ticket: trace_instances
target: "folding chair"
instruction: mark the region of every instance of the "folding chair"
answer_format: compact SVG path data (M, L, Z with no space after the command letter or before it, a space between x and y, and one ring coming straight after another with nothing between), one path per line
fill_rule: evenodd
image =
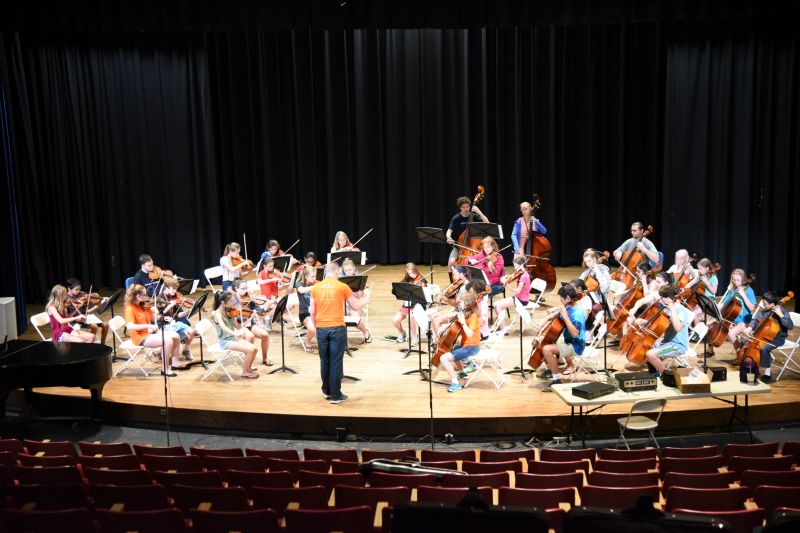
M601 322L594 335L590 344L586 346L582 355L573 357L575 364L575 368L570 376L570 381L574 381L579 371L589 373L596 373L602 368L603 364L601 358L601 353L598 346L605 336L607 331L607 323Z
M773 350L773 354L777 353L784 357L784 361L776 378L777 382L786 370L800 375L800 362L794 359L797 349L800 344L800 332L798 332L792 341L787 338L783 345ZM790 316L794 326L794 331L800 331L800 313L794 312L789 312Z
M306 344L300 329L303 325L299 319L299 297L296 291L288 295L287 304L287 313L289 316L290 322L293 328L298 341L304 352L307 352ZM298 315L296 316L290 311L290 307L298 308ZM295 277L294 274L291 282L293 287Z
M690 367L691 365L689 359L698 359L697 348L705 337L708 331L708 327L705 323L700 322L690 330L690 336L695 333L698 337L698 340L685 352L681 354L667 358L665 362L665 367L670 368L674 365L681 367Z
M51 341L51 338L46 337L39 328L49 324L49 316L47 312L43 312L35 315L31 316L30 320L32 325L43 341Z
M630 449L627 439L625 437L625 430L640 431L648 431L648 438L645 444L645 448L652 437L657 449L659 446L653 432L658 426L661 415L667 402L666 398L657 400L641 400L634 403L627 417L622 417L617 420L620 427L620 435L617 442L617 447L619 447L620 441L624 442L626 449ZM649 418L641 415L636 415L633 413L642 412L650 412L657 410L658 414L655 420Z
M547 285L546 281L540 278L535 278L531 283L530 288L531 292L538 291L538 295L536 299L528 302L526 308L532 312L533 312L540 307L544 294Z
M211 280L215 278L219 278L223 276L223 271L222 266L218 265L213 267L207 268L204 271L204 276L208 283L209 287L212 292L215 290L213 284Z
M497 341L496 337L490 336L490 340L483 344L479 353L474 356L470 359L476 370L470 374L463 388L467 388L480 376L484 376L499 390L506 381L503 374L501 351L494 347Z
M148 372L142 366L146 359L150 359L156 362L157 357L156 353L161 350L135 345L131 339L127 339L123 340L121 332L126 323L124 318L116 314L109 322L109 327L118 343L118 347L127 353L128 357L113 374L116 377L127 369L129 365L133 364L143 374L145 378L149 377ZM160 358L157 362L158 369L161 366Z
M209 338L210 332L213 326L210 320L203 318L195 325L195 330L201 338L201 341L209 351L215 358L214 362L205 372L200 381L204 381L218 369L221 369L232 383L234 380L228 371L224 363L230 359L238 360L243 368L243 358L237 352L221 348L218 342L212 342Z
M610 280L609 287L609 292L613 292L617 295L621 294L627 290L627 288L625 284L617 280Z
M125 290L129 289L134 283L135 278L133 277L129 277L125 279Z

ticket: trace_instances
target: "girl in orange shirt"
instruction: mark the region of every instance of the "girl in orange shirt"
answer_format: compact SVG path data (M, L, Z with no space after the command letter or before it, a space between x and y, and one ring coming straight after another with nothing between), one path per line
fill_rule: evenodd
M150 348L162 348L163 340L162 367L161 375L174 376L172 369L182 370L189 368L180 362L180 338L177 333L164 331L163 334L155 324L158 315L152 306L147 305L153 302L147 295L145 287L135 283L126 291L125 300L125 313L126 327L132 341L135 345ZM171 370L167 366L167 362L171 359ZM170 317L164 320L171 321Z
M454 345L452 351L441 355L440 364L448 374L451 380L448 392L456 392L462 388L455 370L456 366L466 372L471 370L463 367L463 361L478 354L480 350L480 319L477 310L477 301L474 293L468 292L460 300L463 310L459 310L456 316L456 320L461 326L463 330L459 343Z

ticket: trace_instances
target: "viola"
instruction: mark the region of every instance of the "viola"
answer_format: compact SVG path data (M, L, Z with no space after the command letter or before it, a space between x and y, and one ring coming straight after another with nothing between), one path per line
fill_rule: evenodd
M594 275L591 272L584 281L587 287L587 292L596 292L600 290L599 283ZM597 261L598 264L601 264L607 261L610 255L609 251L604 251L601 257Z
M252 271L255 267L252 261L248 259L244 259L239 256L232 258L232 265L235 267L243 263L244 263L240 270L241 273L246 273Z
M756 365L760 365L760 350L772 342L780 331L780 322L775 318L774 308L770 312L764 313L752 329L752 333L744 340L737 339L734 345L737 357L735 364L739 364L747 357L752 358ZM790 290L785 297L781 299L778 305L783 305L794 298L794 293Z
M526 267L532 279L540 278L546 281L545 293L552 291L556 284L556 274L550 260L551 249L551 242L534 228L528 237L528 243L530 247L530 253L523 251L527 257ZM540 194L533 194L532 213L535 218L538 218L538 214L542 204Z
M508 286L511 283L516 281L520 278L524 271L521 267L520 269L516 269L512 274L508 276L503 284L504 287Z
M707 336L707 343L714 347L720 347L727 338L729 329L734 326L733 322L740 314L744 303L741 298L732 287L728 287L728 291L734 290L733 296L727 300L720 310L720 315L722 320L715 322L709 329ZM744 280L742 286L749 286L756 278L755 274L750 274L748 278Z
M619 281L625 284L626 288L630 288L635 282L635 278L634 274L636 265L650 260L635 246L620 258L620 268L612 274L611 279ZM649 236L654 231L653 226L649 225L643 233L642 238Z
M451 283L449 287L444 290L443 297L447 300L455 298L457 294L460 289L464 284L466 282L466 278L463 277Z
M162 269L161 267L154 265L152 271L148 275L150 280L159 280L166 276L166 277L170 277L174 275L173 271L166 269Z
M468 264L468 259L477 253L481 246L482 237L469 237L468 232L468 228L465 228L459 235L456 241L458 243L459 255L458 264ZM485 189L482 185L478 185L477 191L470 204L470 209L468 222L471 222L473 217L472 207L476 205L485 198Z
M652 348L655 343L667 330L671 322L669 315L664 312L667 308L660 300L650 305L643 313L641 318L645 321L643 325L636 322L630 327L627 335L620 344L620 349L624 351L627 359L632 363L639 365L644 363L647 351ZM625 345L623 349L623 341Z

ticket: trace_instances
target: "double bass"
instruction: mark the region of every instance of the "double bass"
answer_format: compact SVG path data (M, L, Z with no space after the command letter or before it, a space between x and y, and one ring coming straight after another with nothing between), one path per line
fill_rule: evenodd
M459 249L459 257L457 263L467 265L469 258L478 253L481 249L481 244L482 238L478 237L470 237L468 233L468 228L465 228L455 240L456 245ZM473 222L473 216L472 207L476 205L485 198L485 189L482 185L478 185L477 191L470 204L470 208L468 222Z
M752 333L746 336L742 335L734 344L737 357L735 364L740 364L742 360L748 357L752 359L758 367L760 364L760 350L771 343L780 331L780 322L774 317L774 308L770 312L764 313L752 329ZM785 297L781 299L778 305L783 305L789 301L794 297L794 293L790 290ZM742 337L747 337L743 340L740 340Z
M630 288L636 282L634 273L637 264L650 260L635 246L620 258L620 268L611 275L611 279L625 284L626 288ZM642 239L648 236L654 231L653 226L649 225L642 234Z
M551 253L551 243L545 236L537 231L534 226L528 233L528 238L526 242L521 242L520 245L521 252L526 255L527 261L526 267L532 280L538 278L545 280L546 284L545 292L549 292L553 290L556 284L556 275L555 270L551 263L550 257ZM542 204L540 195L534 193L532 205L532 216L538 219L538 214Z
M744 304L734 291L733 296L724 304L720 310L720 315L722 320L715 322L709 329L707 336L707 343L716 348L720 347L727 338L729 329L734 325L733 322L740 314ZM748 278L743 281L743 286L749 286L756 278L755 274L750 274ZM728 291L732 290L729 286ZM723 301L725 297L723 294Z

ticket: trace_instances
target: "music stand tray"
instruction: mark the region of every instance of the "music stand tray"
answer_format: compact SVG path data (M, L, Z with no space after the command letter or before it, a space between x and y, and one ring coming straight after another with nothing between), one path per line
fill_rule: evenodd
M711 298L697 291L695 294L699 306L704 315L703 323L707 323L709 316L713 317L718 321L722 321L722 317L720 311L713 298ZM707 370L708 344L707 345L708 333L704 336L703 343L704 347L703 360L703 364L704 370Z
M432 300L429 293L425 287L411 283L397 282L392 282L392 293L398 301L406 302L410 302L412 306L418 304L424 306L432 302ZM411 317L411 308L407 314L408 338L408 346L403 355L404 359L414 352L418 353L419 365L419 369L406 372L404 372L404 376L419 372L421 374L423 373L421 357L423 353L420 347L422 339L418 338L418 349L412 349L411 340L413 336L410 323Z
M202 310L210 293L207 291L203 291L198 298L194 299L194 304L185 317L188 320L197 313L202 314ZM203 343L201 338L200 347L200 361L191 361L185 364L190 367L197 365L201 365L204 369L208 369L208 364L213 364L215 361L205 361L204 356Z
M330 252L327 256L327 263L336 262L341 266L342 262L346 259L350 259L357 265L365 266L366 260L366 252L362 251L348 250L349 251Z
M467 233L470 238L482 238L488 236L501 240L504 239L502 227L501 224L481 222L471 222L467 224Z
M447 244L446 234L442 228L428 227L416 227L417 236L420 243L441 244Z
M291 265L294 258L291 254L287 254L283 255L270 257L273 260L275 269L281 272L286 272Z

